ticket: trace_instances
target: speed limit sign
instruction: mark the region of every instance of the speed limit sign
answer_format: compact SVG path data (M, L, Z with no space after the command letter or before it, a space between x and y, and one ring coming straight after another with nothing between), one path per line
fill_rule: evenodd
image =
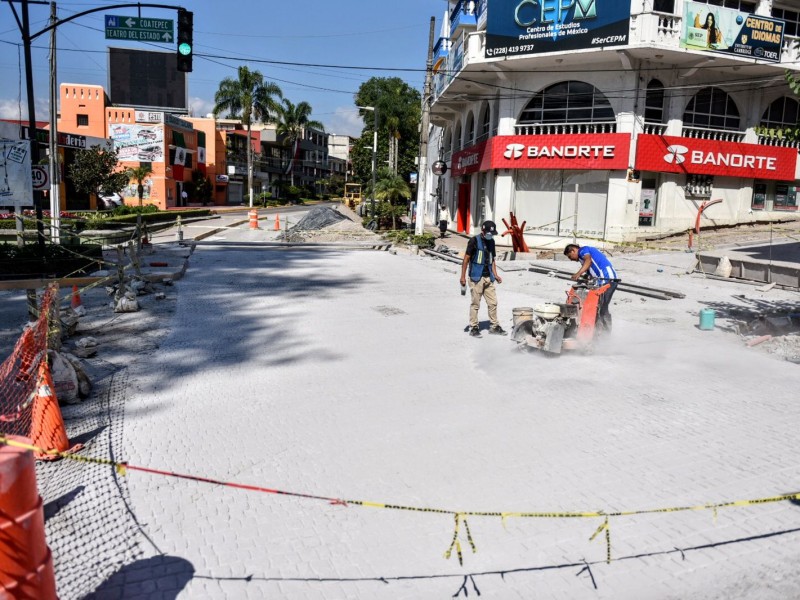
M36 165L32 167L32 188L37 191L47 189L49 186L49 176L47 167Z

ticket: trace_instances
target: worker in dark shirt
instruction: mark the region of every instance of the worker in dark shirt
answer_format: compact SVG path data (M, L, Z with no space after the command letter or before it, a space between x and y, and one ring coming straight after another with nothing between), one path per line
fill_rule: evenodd
M481 298L485 298L488 310L490 323L489 334L505 335L506 331L500 326L497 316L497 300L495 282L502 283L502 279L497 272L495 258L495 242L493 238L497 233L496 224L491 221L485 221L482 226L480 234L470 239L468 243L462 265L460 284L465 287L468 273L471 293L469 332L471 336L480 337L478 315Z

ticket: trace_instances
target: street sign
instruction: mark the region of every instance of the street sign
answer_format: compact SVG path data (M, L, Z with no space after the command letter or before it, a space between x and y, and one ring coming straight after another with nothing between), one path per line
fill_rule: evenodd
M174 40L174 21L170 19L159 19L112 15L105 15L105 38L110 39L136 41L144 41L158 43L172 44Z
M32 172L32 186L34 190L44 190L49 188L49 175L47 167L38 165L31 166Z

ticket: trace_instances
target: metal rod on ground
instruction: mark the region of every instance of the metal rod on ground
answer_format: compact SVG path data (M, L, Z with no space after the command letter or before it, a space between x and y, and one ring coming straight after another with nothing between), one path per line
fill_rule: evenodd
M132 264L137 277L141 278L142 276L139 260L139 255L136 250L134 242L129 240L128 245L128 249Z
M122 245L116 246L117 254L118 287L114 297L116 304L124 295L125 290L124 279L124 251Z

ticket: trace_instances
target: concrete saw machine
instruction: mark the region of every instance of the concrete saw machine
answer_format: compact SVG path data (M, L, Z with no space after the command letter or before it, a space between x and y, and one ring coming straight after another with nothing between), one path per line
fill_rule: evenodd
M566 302L538 304L532 307L513 308L514 323L511 336L520 349L537 349L551 355L561 354L562 350L573 350L590 352L595 334L600 297L610 288L610 284L597 285L595 281L584 279L572 284L567 291Z

